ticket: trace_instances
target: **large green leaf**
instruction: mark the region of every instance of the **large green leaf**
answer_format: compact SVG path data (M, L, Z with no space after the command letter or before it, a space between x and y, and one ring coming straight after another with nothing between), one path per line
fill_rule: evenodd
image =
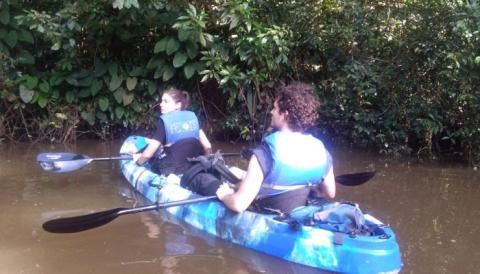
M76 79L81 79L86 77L90 75L91 73L91 71L90 70L82 69L81 68L80 72L79 72L72 74Z
M112 7L115 8L119 9L119 10L123 9L124 4L125 0L114 0L112 4Z
M65 98L68 104L69 102L69 104L73 103L76 97L75 91L74 90L70 90L66 92Z
M198 45L195 43L188 43L186 46L186 51L188 55L189 58L191 59L195 58L198 54Z
M48 94L50 91L50 86L48 82L44 81L42 81L42 82L39 86L39 88L43 93Z
M36 29L38 32L43 34L44 32L45 34L45 27L44 29L43 25L39 24L37 26L36 24ZM34 24L32 27L31 25L31 28L35 26Z
M126 8L135 7L135 8L139 8L139 5L138 0L126 0L125 3Z
M31 33L27 31L23 30L21 30L18 34L18 40L24 42L31 44L35 43L34 42L34 39Z
M95 59L94 66L94 73L95 77L99 77L105 74L107 70L107 68L105 64L100 60L99 59Z
M107 66L109 72L112 77L118 75L118 67L117 63L109 63Z
M164 71L164 66L159 66L159 68L158 66L156 70L155 70L153 78L156 79L160 78L162 75Z
M10 55L9 48L0 41L0 52L5 53L6 53L7 56Z
M25 81L26 86L28 89L32 89L36 87L38 83L39 79L37 77L28 75L26 77L26 83Z
M156 54L166 50L167 43L169 40L169 38L167 37L165 37L163 38L155 44L154 49L154 53Z
M96 115L95 115L97 119L103 122L107 122L108 121L108 117L107 116L104 112L100 111L96 111Z
M200 44L204 47L206 46L206 40L204 34L201 32L199 32L198 35L198 40Z
M89 123L89 125L93 126L95 123L95 115L90 112L84 111L83 110L80 114L81 118Z
M173 54L175 52L179 49L180 45L180 43L174 38L170 38L167 43L166 48L166 53L169 55Z
M191 31L183 30L185 29L180 29L178 32L178 37L179 41L183 41L182 42L186 41L192 36L192 32Z
M476 65L480 65L480 56L476 56L474 60L474 62Z
M188 63L190 64L185 65L184 68L184 73L186 78L189 79L192 77L195 72L195 66L196 65Z
M94 78L92 77L94 76L90 76L86 77L78 81L78 86L83 87L87 87L91 86Z
M156 92L157 86L155 82L153 81L149 81L148 84L148 92L151 96L152 95Z
M234 29L238 24L240 19L238 15L234 14L233 14L230 19L231 20L230 24L229 29L230 30Z
M132 93L128 93L123 96L123 105L126 106L130 105L134 99L134 95Z
M119 106L118 105L115 109L115 114L117 118L118 119L122 119L123 116L125 111L123 107Z
M131 71L130 71L129 75L132 77L137 77L141 75L142 75L143 71L143 67L139 67L141 66L135 68Z
M50 93L50 97L51 99L49 100L58 100L60 97L60 91L57 89L52 89Z
M78 85L78 81L74 76L70 75L65 79L66 81L66 82L73 86L77 87Z
M135 111L139 113L142 112L144 112L144 108L143 105L138 103L138 101L135 101L130 105L130 109L131 108Z
M125 89L124 88L121 88L117 89L114 93L114 97L118 104L119 102L119 104L123 103L123 98L126 93Z
M52 76L49 80L49 84L52 86L57 86L64 82L65 81L65 77L58 75L52 75Z
M187 54L186 54L183 52L180 51L176 53L173 60L173 66L176 68L178 68L184 65L187 59Z
M48 99L44 96L39 96L37 100L37 104L42 108L45 108L48 103Z
M77 95L78 98L86 98L91 96L91 91L88 87L87 89L82 89Z
M22 49L17 56L17 59L19 63L26 64L33 64L35 63L35 59L34 58L28 51Z
M97 102L98 102L98 104L99 108L103 111L107 111L110 104L109 105L109 100L107 98L103 97L101 98L99 98Z
M159 67L163 66L164 62L160 57L156 56L152 58L151 58L147 64L147 69L155 69Z
M174 68L170 66L166 66L166 67L163 73L163 81L165 82L169 80L173 77L175 73L175 69Z
M60 41L55 42L53 45L52 45L50 49L54 51L58 51L61 47L61 45L62 45Z
M101 80L97 79L96 79L94 80L93 80L90 88L91 90L91 95L94 96L101 90L103 86L103 82Z
M109 84L109 89L110 91L114 91L118 89L121 85L123 81L123 78L117 75L114 75L111 79L110 83Z
M19 92L20 98L21 98L23 102L28 103L32 100L34 93L35 92L31 89L28 89L27 87L22 84L19 87Z
M131 91L136 88L137 82L137 78L135 77L128 77L126 81L126 85L128 90Z
M7 25L9 23L10 19L10 14L7 4L6 7L1 10L0 13L0 22L5 25Z
M17 32L15 30L11 30L8 34L5 40L5 41L10 48L13 48L17 44L18 38Z
M116 8L120 10L124 8L128 9L132 7L140 8L139 7L139 5L138 0L115 0L114 2L113 0L112 7L115 8Z

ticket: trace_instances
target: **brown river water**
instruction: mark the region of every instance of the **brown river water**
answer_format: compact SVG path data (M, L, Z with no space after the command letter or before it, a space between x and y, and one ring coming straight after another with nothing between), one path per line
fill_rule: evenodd
M66 234L54 234L43 231L41 225L46 221L59 216L74 216L112 208L144 205L148 202L130 189L116 161L96 161L77 171L60 174L47 173L38 166L35 160L39 152L73 152L95 157L116 156L121 142L103 143L95 141L82 141L73 146L55 145L22 145L0 144L0 273L49 273L172 273L307 273L309 269L249 250L202 233L187 226L166 221L161 212L147 212L123 216L102 227L80 233ZM336 174L378 170L378 175L364 185L353 187L338 187L337 201L357 201L364 212L370 213L392 227L398 239L404 265L401 273L480 273L480 228L480 171L458 164L420 164L406 160L391 160L366 153L343 148L332 149ZM217 144L213 147L229 152L240 151L241 145ZM229 159L231 164L245 166L245 161Z

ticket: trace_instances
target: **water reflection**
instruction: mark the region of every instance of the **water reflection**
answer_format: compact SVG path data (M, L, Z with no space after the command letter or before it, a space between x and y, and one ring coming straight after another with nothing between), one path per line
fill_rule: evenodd
M217 273L308 273L311 269L296 265L231 244L200 232L162 215L162 211L122 216L109 224L93 230L71 234L50 234L41 229L42 223L52 218L79 215L119 207L141 206L149 203L130 189L121 174L117 162L93 162L80 170L63 174L45 173L35 162L36 155L41 152L54 151L76 152L93 157L114 156L118 154L119 143L104 144L93 141L79 143L75 146L37 146L0 144L0 257L1 273ZM378 170L378 175L366 184L356 187L339 186L337 199L358 202L364 212L370 213L392 226L397 235L405 266L402 273L477 273L480 262L480 238L476 233L480 224L480 207L477 201L480 196L480 173L467 167L449 164L421 164L405 161L394 161L356 151L333 149L336 174ZM226 151L238 151L242 146L223 144L217 146ZM228 162L244 167L245 161L229 157Z

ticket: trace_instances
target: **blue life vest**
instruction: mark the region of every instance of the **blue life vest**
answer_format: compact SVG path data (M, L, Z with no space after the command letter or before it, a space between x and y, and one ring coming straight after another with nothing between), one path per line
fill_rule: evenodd
M264 179L259 196L272 195L302 187L308 185L318 184L322 182L324 177L331 167L332 163L332 158L320 140L311 135L298 132L276 132L266 137L264 141L270 150L273 161L271 170Z
M189 111L175 111L177 112L172 112L161 115L160 119L162 119L164 124L166 139L166 145L170 145L180 140L188 138L199 138L199 131L200 129L198 120L196 116L193 112Z

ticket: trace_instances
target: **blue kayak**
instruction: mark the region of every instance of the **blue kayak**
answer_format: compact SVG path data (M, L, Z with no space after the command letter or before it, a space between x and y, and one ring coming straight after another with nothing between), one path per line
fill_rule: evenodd
M371 235L351 235L333 231L313 225L292 224L278 219L276 215L263 214L247 211L239 214L229 210L219 201L211 200L203 202L164 209L165 213L179 219L195 228L233 243L292 262L324 270L345 273L398 273L402 266L400 251L393 231L371 215L364 214L365 224L373 227ZM128 181L135 189L152 202L162 203L195 198L200 196L180 186L176 176L167 177L154 173L149 169L149 165L139 166L130 160L121 160L121 171ZM148 143L149 139L138 136L131 136L126 139L119 152L123 154L144 148ZM293 210L297 216L303 212L306 214L328 208L324 206L308 206Z

